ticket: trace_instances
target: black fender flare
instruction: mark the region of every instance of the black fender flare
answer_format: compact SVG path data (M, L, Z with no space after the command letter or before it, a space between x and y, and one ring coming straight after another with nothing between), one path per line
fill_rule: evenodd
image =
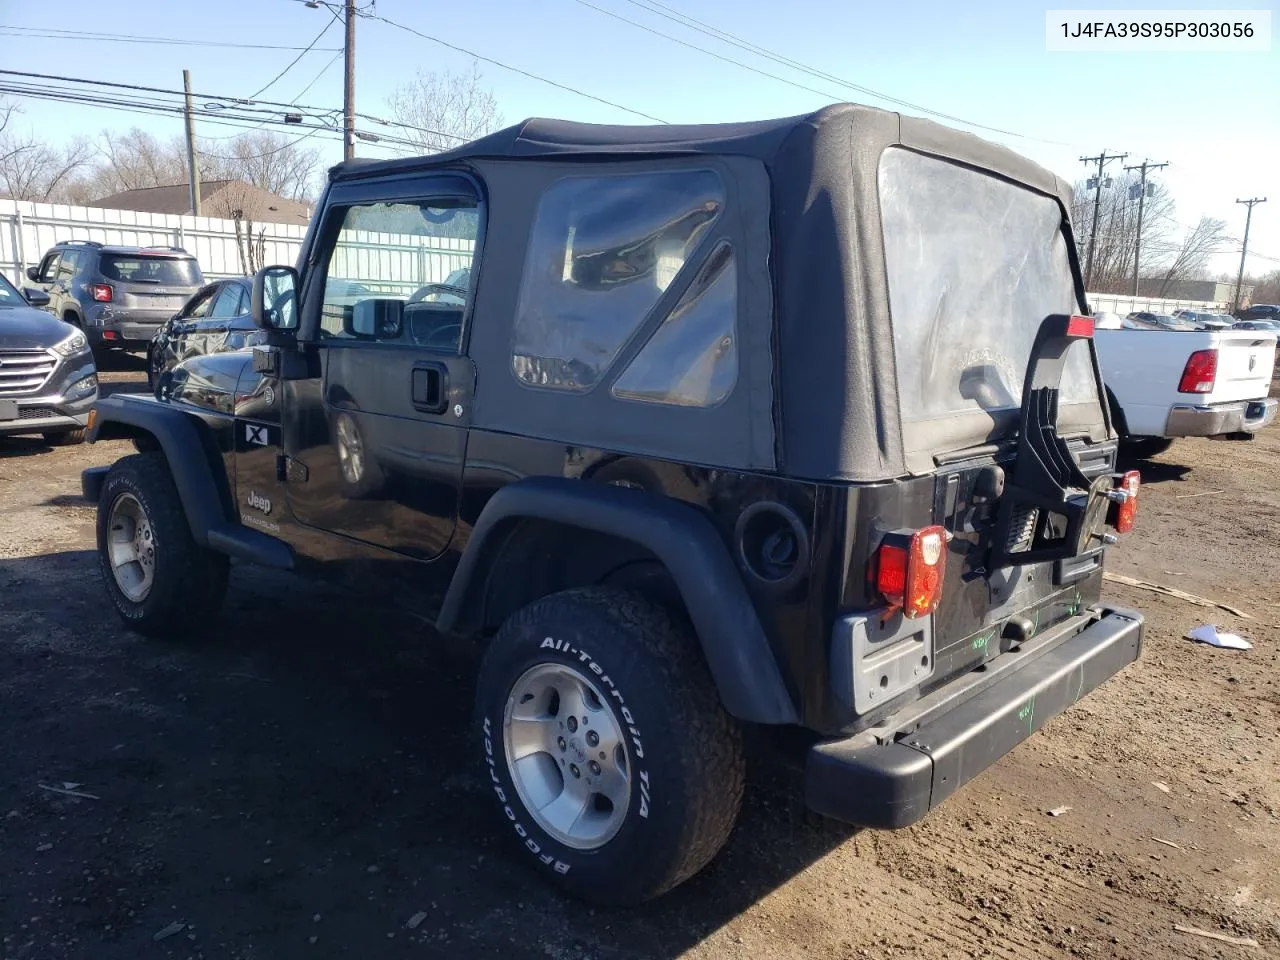
M234 516L229 489L217 483L196 418L184 411L152 399L110 395L95 403L95 417L86 434L87 441L134 438L143 433L153 437L166 458L193 537L197 544L245 561L290 570L293 566L293 552L286 544L262 533L243 527ZM86 471L82 479L82 488L86 496L96 501L106 472L98 468Z
M547 520L627 539L646 548L665 565L679 589L726 711L743 721L772 724L796 724L799 717L771 646L740 575L721 536L705 513L690 504L642 491L561 478L537 477L516 481L499 489L484 507L465 546L438 617L437 627L445 633L464 633L478 628L488 575L505 542L507 533L523 519Z

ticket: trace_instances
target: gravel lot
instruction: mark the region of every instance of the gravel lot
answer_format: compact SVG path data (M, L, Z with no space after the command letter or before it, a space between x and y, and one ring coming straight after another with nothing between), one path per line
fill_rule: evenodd
M93 553L94 510L79 497L79 471L131 451L123 444L51 449L34 440L0 441L0 950L2 958L232 958L480 956L572 958L912 957L1280 957L1280 661L1280 428L1248 445L1185 440L1142 468L1147 482L1136 532L1111 554L1110 570L1225 601L1252 619L1123 586L1108 585L1115 601L1145 610L1149 625L1144 658L974 781L920 826L894 834L831 829L800 818L776 775L758 771L731 845L712 867L664 900L626 913L594 910L552 894L498 829L470 730L472 651L434 646L425 624L286 577L238 567L219 631L169 645L128 636L107 608ZM1181 639L1186 629L1209 621L1237 629L1256 644L1246 653L1210 649ZM1255 939L1259 946L1239 946L1178 931L1176 925ZM141 365L103 375L112 389L138 389ZM69 784L92 799L44 790Z

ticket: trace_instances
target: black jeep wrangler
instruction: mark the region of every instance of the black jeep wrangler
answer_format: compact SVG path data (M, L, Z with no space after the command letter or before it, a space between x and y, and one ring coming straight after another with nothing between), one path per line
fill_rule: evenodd
M909 825L1140 653L1142 616L1100 603L1104 546L1133 524L1138 476L1113 474L1117 446L1103 396L1068 215L1070 186L1012 152L928 122L848 104L798 118L740 125L638 128L530 121L437 156L336 166L295 267L267 267L253 280L252 311L267 343L183 362L162 377L154 397L114 396L98 402L89 439L132 438L141 452L84 476L85 495L98 503L98 543L106 589L126 624L149 636L196 630L223 600L229 559L326 574L363 564L440 597L439 631L486 641L478 687L478 754L504 826L549 874L578 895L620 903L655 897L711 861L732 830L743 787L745 725L792 727L808 805L827 816L883 828Z

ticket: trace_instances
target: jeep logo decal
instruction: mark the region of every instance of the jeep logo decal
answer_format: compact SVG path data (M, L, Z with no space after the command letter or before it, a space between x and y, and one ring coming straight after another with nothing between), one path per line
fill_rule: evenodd
M271 513L272 505L270 500L262 496L255 491L250 491L246 501L248 506L261 512L268 515Z

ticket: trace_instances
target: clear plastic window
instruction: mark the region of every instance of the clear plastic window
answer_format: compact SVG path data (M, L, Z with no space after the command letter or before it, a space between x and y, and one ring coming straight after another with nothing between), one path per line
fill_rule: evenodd
M957 417L1017 409L1035 335L1046 315L1079 312L1058 202L982 172L897 148L884 153L879 167L879 189L901 410L904 424L947 423L947 447L992 438L977 420L973 424L981 436L969 436ZM1061 385L1061 404L1090 404L1087 420L1102 416L1087 343L1071 346Z
M616 397L684 406L706 407L715 405L729 395L736 381L738 368L736 336L737 298L737 273L732 247L726 243L715 249L679 302L615 383L612 392Z
M593 387L666 290L724 206L724 189L719 175L709 169L567 178L550 187L540 202L527 254L513 334L513 372L526 385L582 392Z

